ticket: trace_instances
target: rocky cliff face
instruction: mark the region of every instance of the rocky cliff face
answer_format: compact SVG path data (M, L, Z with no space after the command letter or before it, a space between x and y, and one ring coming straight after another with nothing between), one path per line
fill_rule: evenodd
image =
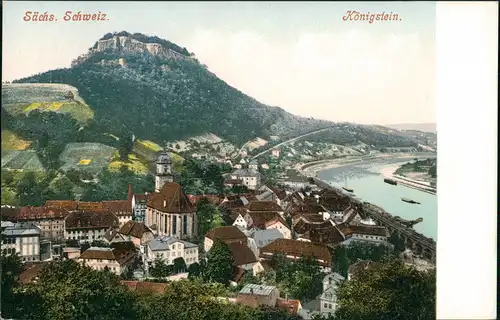
M107 50L111 50L119 52L126 52L147 53L168 59L194 59L191 57L187 56L165 47L157 43L144 43L135 39L130 36L116 36L105 40L98 40L95 46L90 49L88 53L80 56L77 59L73 60L71 66L77 65L85 61L92 53L105 51Z

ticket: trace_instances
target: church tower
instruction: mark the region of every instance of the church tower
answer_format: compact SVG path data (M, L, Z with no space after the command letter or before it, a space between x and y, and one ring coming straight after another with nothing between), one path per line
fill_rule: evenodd
M156 167L155 188L155 192L159 192L164 185L168 182L173 182L172 171L172 162L170 157L166 151L162 151L156 162Z

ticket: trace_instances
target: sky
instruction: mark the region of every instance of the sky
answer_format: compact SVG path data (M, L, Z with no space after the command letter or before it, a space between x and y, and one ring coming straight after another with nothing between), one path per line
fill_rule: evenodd
M430 2L204 2L39 2L3 1L2 81L8 81L57 68L69 67L72 59L84 53L105 33L118 31L138 32L166 39L186 48L222 80L261 102L273 106L278 106L297 115L335 121L344 121L368 124L418 123L435 122L435 4ZM400 21L344 21L347 11L376 14L385 12L398 14ZM67 11L87 13L106 13L108 21L67 22L62 19ZM23 20L26 11L54 14L58 18L57 22L27 22Z

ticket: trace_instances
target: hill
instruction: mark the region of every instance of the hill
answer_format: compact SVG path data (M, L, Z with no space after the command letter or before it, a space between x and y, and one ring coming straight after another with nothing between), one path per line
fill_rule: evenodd
M385 125L385 127L387 127L399 130L404 130L419 131L432 133L436 133L436 123L405 123L403 124L395 124Z
M54 70L15 81L17 83L53 83L70 84L78 90L80 96L93 108L94 117L81 135L86 135L86 141L104 143L102 135L106 133L117 137L133 134L138 137L163 145L169 142L179 141L210 133L239 146L258 137L269 141L271 136L280 136L282 140L333 125L328 121L299 117L289 113L278 107L267 106L261 103L230 86L211 72L202 64L187 49L160 38L125 32L106 35L97 41L88 52L73 61L71 68ZM399 137L390 141L399 141L406 145L414 143L411 139ZM375 140L375 145L380 141L397 134L380 134ZM368 127L362 127L367 136L374 132ZM352 130L358 130L359 126L352 126Z

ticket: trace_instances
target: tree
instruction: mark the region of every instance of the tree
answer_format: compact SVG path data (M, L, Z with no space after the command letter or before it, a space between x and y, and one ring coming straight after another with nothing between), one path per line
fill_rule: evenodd
M120 158L123 161L128 161L129 154L131 154L133 149L133 142L131 136L127 135L124 135L120 137L119 142L119 146L118 150Z
M190 264L187 270L189 279L196 278L202 276L202 271L201 267L199 263L195 262L195 263Z
M248 188L244 185L233 185L231 188L231 192L235 194L244 194L249 192Z
M215 227L219 227L225 225L222 215L218 208L214 205L209 202L207 198L202 198L197 205L198 232L199 238L203 238L208 231Z
M44 184L38 182L36 176L34 172L30 171L23 175L19 182L17 186L16 191L19 197L20 205L24 206L28 205L39 206L46 202L46 194L47 186Z
M1 259L1 301L0 312L3 317L9 318L18 316L17 309L17 302L19 298L19 294L15 291L19 286L18 278L20 273L23 271L23 266L20 258L18 254L6 255L2 252Z
M395 232L391 234L388 240L388 242L394 246L394 248L393 249L395 254L398 254L404 252L406 248L404 240L396 233L398 232Z
M335 261L333 265L333 269L340 274L345 277L347 277L347 271L350 265L354 263L359 260L369 260L377 262L389 255L395 255L388 246L383 245L379 245L362 242L353 242L346 246L340 246L335 249L334 256L336 257Z
M173 260L173 272L177 274L177 273L186 272L187 267L185 261L183 257L179 257Z
M165 264L164 260L160 259L161 258L156 258L154 262L154 266L150 268L150 275L155 278L159 278L161 279L169 277L172 273L172 267Z
M98 271L82 265L72 260L51 262L43 268L39 275L38 281L25 287L25 294L39 298L41 302L35 315L31 314L26 319L101 319L106 320L135 318L133 307L134 303L134 296L126 287L120 284L120 278L108 271Z
M73 187L74 187L73 183L67 178L63 176L63 177L59 178L54 181L52 187L51 185L49 196L51 200L73 200L75 199L75 195L73 191Z
M206 281L214 282L218 282L223 284L228 285L232 277L233 271L234 259L228 245L224 242L218 239L216 239L211 249L208 254L207 264L204 273L204 277Z
M354 319L365 320L392 319L396 320L411 319L428 320L435 319L435 269L427 272L421 272L411 267L406 266L403 262L392 257L377 263L372 264L369 268L360 272L351 280L345 283L338 291L339 307L336 313L336 319L341 320Z

